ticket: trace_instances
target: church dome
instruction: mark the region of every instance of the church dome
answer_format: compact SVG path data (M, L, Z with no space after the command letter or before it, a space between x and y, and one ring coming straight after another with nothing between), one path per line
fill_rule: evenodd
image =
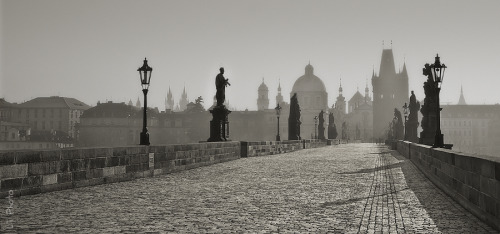
M264 82L264 79L263 79L261 84L258 89L260 91L268 91L268 87L267 86Z
M293 86L292 90L292 94L298 92L326 92L326 89L324 84L322 80L318 77L313 74L313 70L314 70L312 65L308 64L305 68L305 74L297 79Z

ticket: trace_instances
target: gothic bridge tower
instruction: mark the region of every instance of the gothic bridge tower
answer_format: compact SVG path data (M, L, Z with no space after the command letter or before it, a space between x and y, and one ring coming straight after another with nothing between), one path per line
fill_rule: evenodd
M401 109L405 102L408 102L409 98L408 76L405 63L403 67L403 71L396 73L393 53L392 49L383 49L379 73L377 76L374 71L372 76L373 96L373 137L385 139L389 124L392 120L394 116L394 110L395 108L399 109L402 113Z

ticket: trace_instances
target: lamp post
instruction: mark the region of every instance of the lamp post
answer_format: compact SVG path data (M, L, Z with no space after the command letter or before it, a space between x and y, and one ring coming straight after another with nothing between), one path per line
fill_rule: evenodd
M405 101L405 105L403 107L405 122L404 123L404 139L406 142L407 138L407 124L408 112L408 108L409 108L406 102Z
M316 116L314 117L315 129L314 127L315 130L314 139L317 139L317 128L318 116Z
M279 123L280 115L282 107L278 103L275 109L276 110L277 122L277 132L276 141L280 141L280 132Z
M445 64L441 64L439 55L437 54L435 58L435 63L430 65L432 75L434 83L434 87L436 91L436 103L437 111L436 124L437 124L435 136L435 141L433 147L437 148L441 148L445 146L444 145L443 134L441 133L440 124L440 112L442 108L440 108L439 96L444 76L444 72L446 68Z
M147 60L145 57L144 61L143 66L137 69L138 73L139 71L142 90L144 95L144 99L143 120L143 129L141 133L140 134L140 145L150 145L149 136L149 134L147 128L147 95L150 83L152 68L147 64Z

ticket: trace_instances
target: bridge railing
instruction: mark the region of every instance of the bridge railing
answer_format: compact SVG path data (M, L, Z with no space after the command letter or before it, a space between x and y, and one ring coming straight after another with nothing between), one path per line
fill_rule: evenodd
M435 148L425 145L417 144L405 141L398 141L395 146L398 152L411 160L418 169L436 185L465 208L482 220L500 231L500 158L496 157L471 155L440 148Z
M131 180L138 178L170 173L240 158L240 142L205 143L178 145L118 147L110 148L82 148L38 151L16 151L0 153L0 197L6 197L10 191L16 196L21 196L80 187Z
M331 141L321 140L301 140L299 141L264 142L211 142L177 145L143 146L114 147L110 148L80 148L49 150L5 151L0 152L0 197L7 197L11 191L15 196L21 196L101 184L125 181L157 175L171 173L194 168L237 159L241 157L266 155L289 152L302 149L326 146Z

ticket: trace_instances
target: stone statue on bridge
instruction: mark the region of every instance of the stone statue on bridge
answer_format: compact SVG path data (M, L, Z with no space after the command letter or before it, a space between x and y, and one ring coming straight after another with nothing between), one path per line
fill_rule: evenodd
M223 74L224 74L224 68L222 67L218 70L220 70L220 73L216 76L216 80L215 83L217 92L216 93L217 106L221 106L224 104L225 98L225 87L229 85L230 87L230 84Z
M418 135L417 130L419 126L418 116L418 112L420 109L420 102L417 101L413 90L411 93L409 107L409 111L410 111L407 123L406 124L406 128L407 140L416 143L418 143Z
M288 139L291 140L299 140L301 139L300 134L300 127L301 123L300 118L300 107L298 102L297 95L298 94L294 93L290 101L290 110L288 122L288 127L289 127L288 131L289 135Z
M334 122L334 117L333 113L329 113L329 117L328 134L328 139L336 139L336 138L338 134L337 129L336 131L336 126Z
M324 113L322 109L318 117L319 117L318 132L318 139L324 140L325 139L325 135L324 118Z
M394 109L393 128L393 138L396 140L403 140L404 138L404 127L401 112L396 108Z
M424 84L425 99L421 109L420 110L423 116L421 124L423 130L420 134L420 138L418 143L429 145L433 145L435 140L435 136L437 127L437 111L436 113L437 105L435 86L435 83L432 76L432 70L429 64L425 64L423 70L423 75L427 76L427 80Z
M229 127L228 114L231 113L224 105L225 97L225 87L231 84L227 80L223 75L224 73L224 67L220 67L220 73L216 77L215 83L216 87L216 100L217 104L211 111L213 118L210 122L210 138L206 141L211 142L226 141L230 141L229 136ZM200 102L201 100L196 99Z

